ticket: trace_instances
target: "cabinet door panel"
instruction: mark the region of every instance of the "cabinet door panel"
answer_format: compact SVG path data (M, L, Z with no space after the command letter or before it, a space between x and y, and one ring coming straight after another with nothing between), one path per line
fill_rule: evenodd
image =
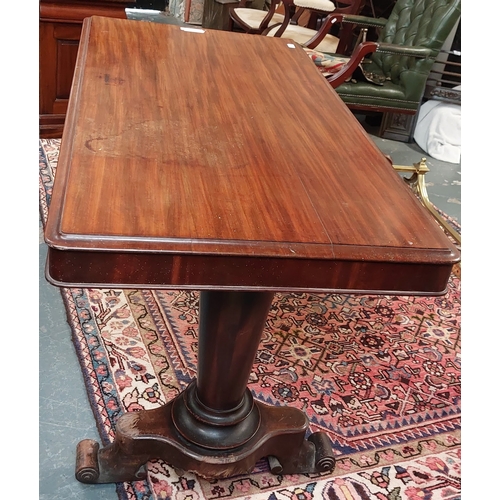
M57 39L57 67L58 69L56 77L56 99L68 99L70 93L73 75L78 51L79 43L77 40L71 40Z
M61 137L68 103L81 33L83 19L93 15L122 18L126 18L125 7L134 5L136 0L87 0L83 2L79 0L40 0L39 47L39 93L40 137Z
M50 130L54 129L56 121L60 122L58 136L62 134L62 126L67 108L75 66L81 32L81 24L71 24L40 22L40 60L39 64L40 78L40 115L41 127Z
M69 98L78 49L81 32L81 26L56 26L54 30L54 36L56 44L57 58L57 68L55 78L55 99L59 105L61 100L67 101ZM64 104L67 106L67 102Z

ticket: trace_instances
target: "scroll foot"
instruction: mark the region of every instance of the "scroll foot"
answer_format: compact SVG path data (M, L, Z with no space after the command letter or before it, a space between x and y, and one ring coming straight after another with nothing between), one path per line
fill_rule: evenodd
M315 446L315 467L317 472L332 472L335 466L335 460L332 445L327 435L323 432L315 432L309 436L308 441L312 442Z
M302 441L302 445L294 455L286 455L279 457L271 454L268 458L270 469L273 474L321 473L330 472L335 468L335 459L331 443L327 434L323 432L317 432L310 435L308 439Z
M116 462L115 466L110 468L107 463L110 457L114 457L120 453L114 443L100 450L99 442L89 439L85 439L78 443L77 448L75 476L78 481L83 483L94 484L126 481L141 480L146 478L146 471L145 466L141 463L126 460Z

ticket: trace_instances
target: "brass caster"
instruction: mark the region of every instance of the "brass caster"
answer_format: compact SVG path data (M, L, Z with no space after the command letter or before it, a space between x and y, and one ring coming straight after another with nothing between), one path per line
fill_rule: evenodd
M268 461L271 472L276 475L281 474L283 470L283 467L279 461L275 456L268 456Z

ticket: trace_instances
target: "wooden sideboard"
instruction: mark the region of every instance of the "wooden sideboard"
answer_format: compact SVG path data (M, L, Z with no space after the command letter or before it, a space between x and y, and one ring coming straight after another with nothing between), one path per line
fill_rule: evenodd
M57 138L62 136L63 129L79 44L83 20L92 15L120 18L126 18L125 7L134 6L135 0L53 0L49 1L41 0L39 4L40 11L39 16L39 113L40 137L47 138Z

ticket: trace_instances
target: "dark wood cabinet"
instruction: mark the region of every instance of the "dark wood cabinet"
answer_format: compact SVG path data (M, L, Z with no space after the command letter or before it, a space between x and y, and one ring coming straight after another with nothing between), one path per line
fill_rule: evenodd
M39 27L39 111L40 137L47 138L54 138L61 137L63 129L79 44L83 20L93 15L120 18L126 18L125 8L134 5L134 0L54 0L48 1L40 0Z

